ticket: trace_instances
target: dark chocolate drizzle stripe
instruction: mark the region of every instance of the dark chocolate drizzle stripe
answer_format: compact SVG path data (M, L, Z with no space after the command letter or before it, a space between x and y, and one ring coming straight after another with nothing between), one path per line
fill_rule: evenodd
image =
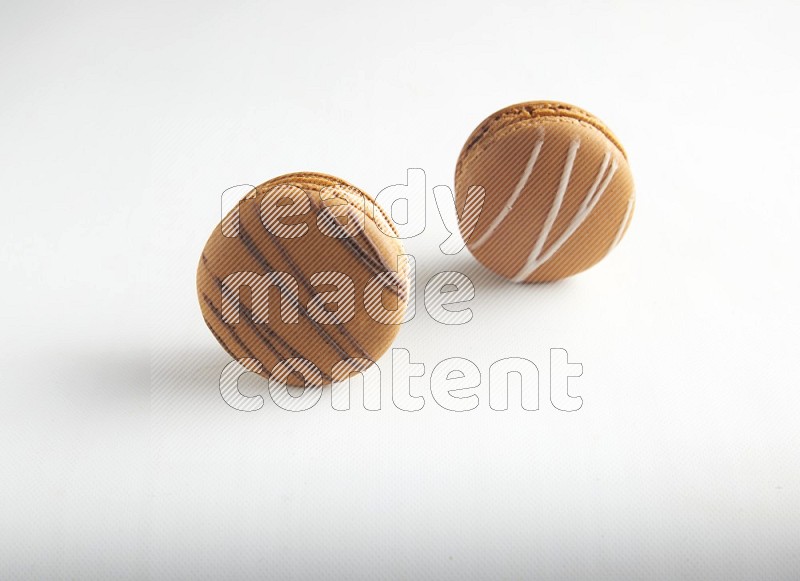
M306 178L304 181L310 185L314 185L322 187L341 185L352 188L363 203L361 210L365 220L369 218L380 229L374 213L379 212L387 225L398 238L399 233L387 215L374 199L365 192L342 180L321 174L307 174L311 179ZM338 241L343 241L356 255L365 260L375 273L388 272L394 272L395 265L387 265L379 249L362 227L361 233L377 259L369 254L363 247L359 245L355 236L346 235L338 237ZM345 190L335 190L335 197L346 202L346 209L349 219L358 223L358 217L354 215L353 207L356 206L348 196L349 192ZM392 277L396 279L397 289L391 288L400 301L407 301L408 290L398 277ZM331 213L326 213L326 226L330 224L337 229L340 235L343 231L343 227ZM319 203L314 199L310 200L317 214L326 209L320 199Z
M269 328L263 329L252 319L252 313L249 309L244 317L258 336L270 349L275 354L279 361L281 361L289 358L279 352L274 346L272 340L277 342L295 358L300 358L313 363L311 359L306 357L284 339L276 332ZM214 273L209 269L207 258L204 253L201 256L203 265L214 281L220 288L222 292L228 296L232 296L232 290ZM331 380L330 376L320 370L325 380ZM229 327L233 326L223 320L221 323ZM268 336L264 334L265 330Z
M349 250L367 263L376 274L384 272L394 272L394 266L390 266L386 264L378 248L362 228L360 232L377 258L369 255L365 248L358 244L354 236L346 235L336 239L343 242ZM325 214L325 220L330 223L337 229L339 234L345 232L344 228L334 215L329 214ZM396 291L393 287L389 287L401 300L406 300L406 295L404 286L399 280ZM359 219L348 204L347 211L349 219L354 221Z
M274 246L279 252L284 260L288 263L295 277L311 295L317 292L306 276L279 241L277 236L269 236ZM316 322L313 318L309 316L306 309L301 305L299 305L305 315L323 338L330 339L329 343L336 347L347 358L351 358L350 354L343 350L330 334ZM350 344L353 347L361 353L361 356L371 360L371 356L347 330L343 324L336 324L335 327L339 332ZM252 238L250 242L252 245Z
M372 241L368 241L374 251L377 258L371 255L362 247L355 242L354 236L345 231L344 227L335 216L328 212L323 211L323 218L326 227L329 226L336 230L337 237L333 239L344 243L358 256L363 259L374 272L378 273L389 269L384 262L377 248ZM348 205L346 208L349 219L357 223L358 217L354 215L352 208ZM363 228L359 227L359 232L367 238L366 233Z
M233 338L250 358L255 359L263 364L260 360L249 348L239 336L234 329L230 329L230 333ZM219 311L208 296L204 293L202 293L202 298L219 322L224 326L231 327L225 323L221 313ZM227 351L236 359L236 356L229 347L214 330L210 325L208 325L214 335Z
M269 336L265 336L263 330L252 320L252 311L248 309L244 317L264 343L269 347L278 358L280 360L287 359L274 346L271 339L275 340L290 353L292 357L306 358L277 333L271 329L267 328L266 332ZM203 265L214 281L220 288L223 294L229 297L233 297L233 290L225 284L225 282L209 269L207 257L203 253L202 258ZM232 325L223 321L226 326L231 327Z
M272 188L282 185L293 185L306 191L305 185L321 188L339 186L349 187L358 192L358 195L364 203L362 212L365 219L369 218L377 225L374 213L379 212L390 229L399 236L398 232L384 211L369 195L352 185L342 180L324 174L312 173L301 173L282 177L273 183L267 182ZM377 247L362 228L361 232L377 258L368 254L355 240L353 236L341 236L337 239L344 242L354 250L356 254L367 262L374 272L393 271L395 265L386 265L382 255ZM352 220L357 221L358 217L354 215L353 204L347 196L348 191L336 190L336 198L345 201L348 217ZM337 229L340 235L343 231L343 227L336 218L329 213L325 213L325 221ZM311 197L309 200L317 215L327 208ZM255 200L259 194L259 188L264 188L264 183L247 194L244 199ZM372 217L367 210L367 202L370 206ZM295 178L301 178L302 187ZM318 194L320 190L316 190Z
M203 292L203 298L206 304L220 323L230 329L230 333L236 341L244 350L249 357L258 361L264 366L264 362L254 354L231 326L225 322L220 311L214 305L210 298ZM267 345L280 362L287 359L264 337L258 328L248 317L246 317L258 335ZM210 325L207 325L217 339L231 356L238 360L237 356ZM323 372L314 364L320 372L323 380L328 381L332 380L331 376ZM314 362L304 358L299 353L296 356L312 363ZM270 370L264 369L268 374ZM299 373L305 377L300 371L296 371Z
M274 271L271 265L261 253L241 222L239 238L247 250L266 272ZM328 332L317 323L308 313L305 307L298 302L298 307L301 312L311 323L321 338L330 346L334 348L344 360L353 357L343 349ZM276 243L275 246L293 270L295 278L301 282L310 293L314 293L313 287L281 245ZM367 358L372 359L369 355L341 325L336 325L339 332L346 338Z

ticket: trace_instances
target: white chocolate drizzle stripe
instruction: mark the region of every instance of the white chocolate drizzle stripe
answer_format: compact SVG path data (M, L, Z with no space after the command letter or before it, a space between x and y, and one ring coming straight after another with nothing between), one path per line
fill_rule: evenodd
M471 246L472 249L476 249L483 245L500 225L513 208L514 204L527 184L535 165L543 145L544 141L540 138L535 145L521 177L505 206L501 210L486 230Z
M626 229L632 213L634 202L634 196L632 195L628 202L627 209L624 217L621 223L611 248L613 248L617 246L621 240Z
M536 260L540 255L560 211L563 201L571 176L577 151L580 146L580 140L573 140L570 145L558 189L555 196L554 202L546 218L539 236L529 256L529 263Z
M568 184L579 142L573 140L568 154L561 182L552 208L541 234L524 265L513 279L517 283L525 280L554 255L578 229L592 211L605 191L618 167L616 160L612 161L610 171L603 177L608 167L611 156L610 152L606 152L600 169L594 183L587 193L580 207L562 235L542 253L544 245L552 227L552 223L548 223L553 212L557 216Z

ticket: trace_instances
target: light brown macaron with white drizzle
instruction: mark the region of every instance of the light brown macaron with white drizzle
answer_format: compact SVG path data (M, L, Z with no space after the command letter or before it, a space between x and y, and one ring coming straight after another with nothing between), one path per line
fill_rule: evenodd
M460 154L455 173L456 202L461 232L471 252L482 264L501 275L517 282L542 282L562 279L584 271L598 262L621 240L630 222L635 204L634 185L626 154L618 140L600 120L577 107L550 101L537 101L507 107L490 116L472 132Z

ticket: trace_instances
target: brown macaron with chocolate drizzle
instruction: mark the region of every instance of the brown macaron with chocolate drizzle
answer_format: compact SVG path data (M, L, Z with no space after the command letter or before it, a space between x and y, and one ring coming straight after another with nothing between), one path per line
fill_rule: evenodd
M345 181L329 175L303 172L280 176L252 189L213 231L202 254L197 273L197 286L202 314L211 331L227 352L250 370L285 384L316 386L338 381L369 367L388 349L400 328L409 299L409 268L393 223L371 197Z
M469 137L458 159L455 177L456 201L461 232L472 254L484 265L501 275L517 282L539 282L563 279L587 269L598 262L617 245L628 228L635 204L634 185L626 154L619 141L601 121L586 111L570 105L549 101L521 103L501 110L484 120Z

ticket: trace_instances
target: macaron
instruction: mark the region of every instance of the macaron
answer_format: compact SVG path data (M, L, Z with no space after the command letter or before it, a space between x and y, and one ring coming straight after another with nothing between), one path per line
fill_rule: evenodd
M532 283L558 280L580 273L602 260L620 241L628 229L635 205L634 184L626 153L617 137L595 116L574 106L551 101L534 101L507 107L486 118L469 136L458 158L455 175L456 204L461 232L471 253L486 267L513 281Z
M367 369L388 349L398 332L409 300L410 274L394 224L368 194L343 180L326 174L301 172L276 177L251 190L214 229L202 253L197 272L197 289L202 315L211 332L230 355L251 370L288 386L322 386Z

